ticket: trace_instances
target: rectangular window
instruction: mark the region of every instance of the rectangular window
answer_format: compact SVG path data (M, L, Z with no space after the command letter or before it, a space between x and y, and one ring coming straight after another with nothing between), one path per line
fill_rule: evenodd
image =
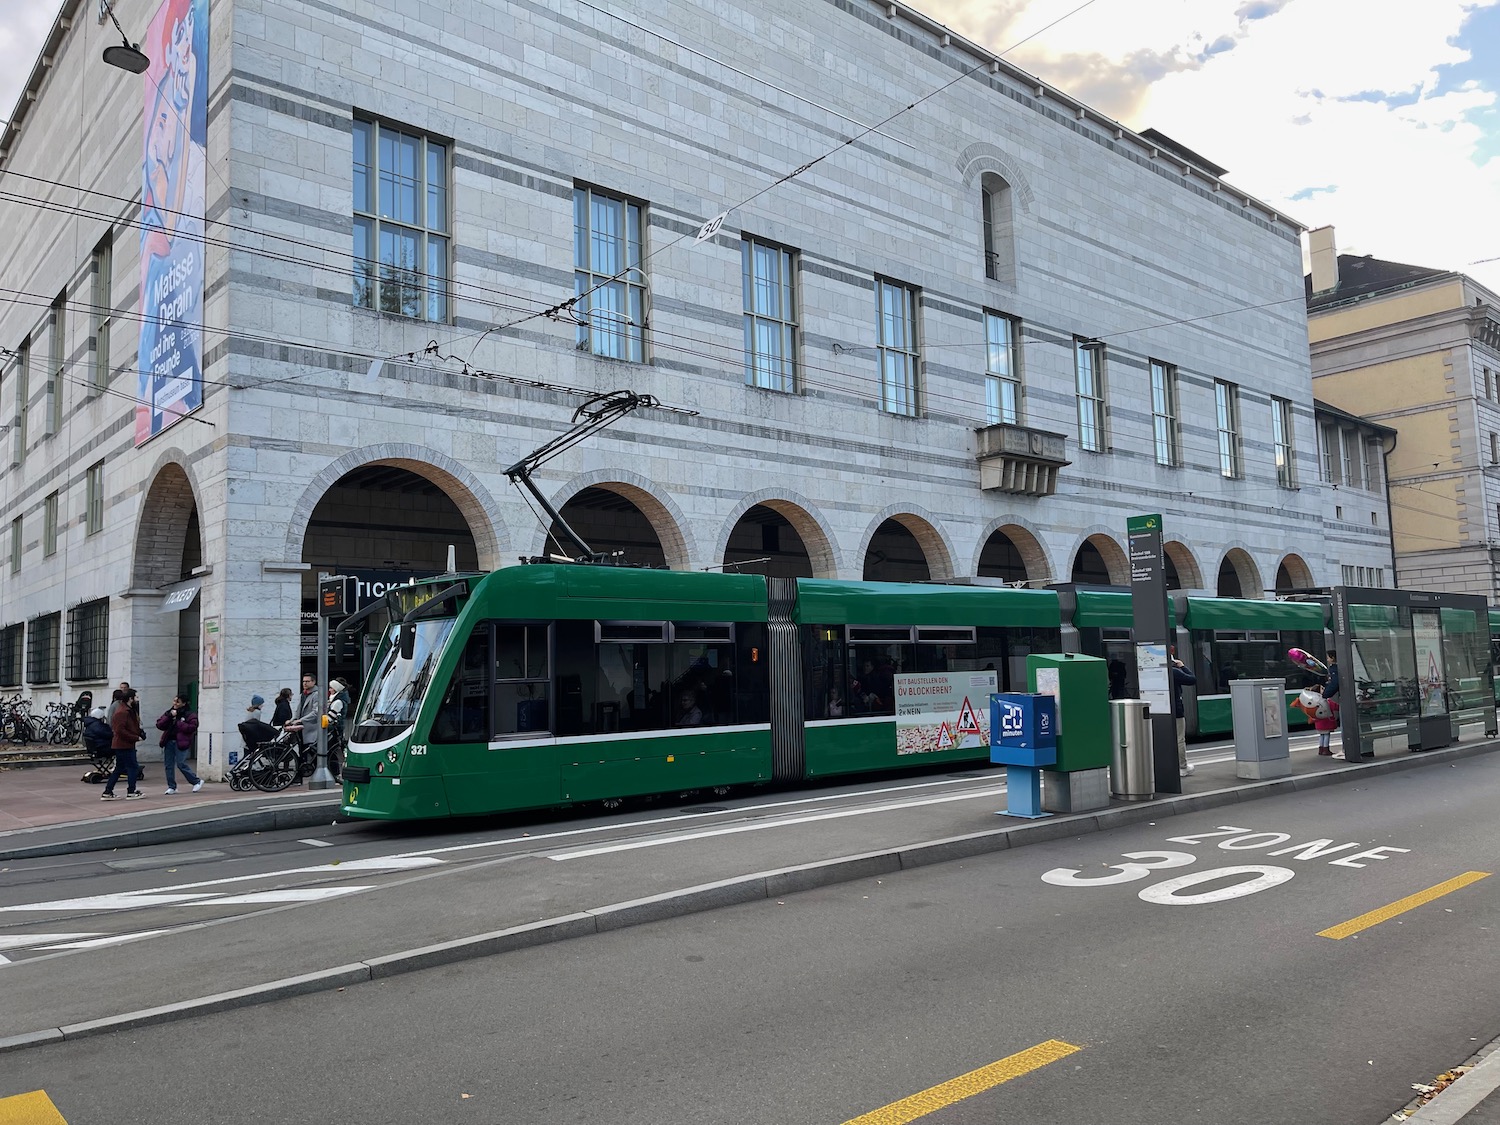
M1295 466L1292 406L1290 400L1272 397L1273 417L1273 434L1278 484L1285 488L1295 488L1297 484Z
M50 323L50 349L48 375L46 390L46 434L50 436L59 433L62 427L64 380L66 372L66 358L65 354L66 338L65 307L66 291L58 296L51 306Z
M1356 576L1356 567L1349 565L1342 565L1341 569L1343 585L1357 585Z
M15 574L20 572L23 550L23 517L18 516L13 519L11 524L10 547L10 573Z
M89 467L86 476L86 534L91 536L102 530L104 507L103 460Z
M1342 466L1343 481L1350 487L1361 487L1361 479L1362 459L1356 455L1357 439L1354 433L1348 430L1341 430Z
M1020 424L1021 414L1020 410L1021 386L1018 349L1018 323L1006 315L986 311L985 316L986 340L986 422L991 425L1001 423L1015 425Z
M1243 477L1242 449L1239 419L1239 388L1233 384L1220 380L1215 380L1215 391L1220 468L1223 477L1235 479Z
M448 149L445 144L371 120L355 120L353 130L354 271L353 304L389 314L437 322L449 321L450 238Z
M45 497L44 508L43 557L49 557L55 555L57 551L59 515L59 493L54 492Z
M1338 484L1343 481L1339 469L1339 431L1334 425L1323 425L1320 430L1321 438L1321 456L1322 478L1325 483Z
M746 383L752 386L789 393L796 390L797 308L795 298L795 259L792 251L745 237L742 243Z
M75 682L101 682L107 678L109 599L103 598L82 604L70 610L68 616L67 658L68 680Z
M23 463L26 455L29 438L28 427L30 386L29 387L30 343L29 338L22 341L16 353L16 412L14 425L15 443L13 454L13 463L19 465Z
M644 218L642 205L578 186L574 192L575 257L575 313L579 319L576 348L596 355L638 363L645 362L646 276L642 268Z
M32 618L28 625L27 648L27 680L31 685L52 684L58 681L60 630L60 612Z
M1177 466L1181 464L1178 401L1178 373L1175 366L1152 360L1150 369L1155 457L1158 464L1165 466Z
M112 305L112 244L107 237L97 245L93 257L90 345L92 355L91 392L101 392L108 387L110 368L110 334L113 316Z
M1376 440L1367 442L1365 448L1365 477L1368 488L1372 491L1378 492L1382 490L1382 479L1383 447L1380 441Z
M877 277L875 284L877 304L877 338L881 385L881 409L890 413L912 417L917 415L919 356L917 318L917 291L913 288Z
M1500 463L1500 435L1493 431L1489 431L1489 460L1491 464Z
M19 623L0 630L0 686L9 688L19 686L22 682L24 642L24 625Z
M1074 337L1075 373L1079 443L1081 448L1088 451L1103 452L1107 447L1103 355L1103 346Z

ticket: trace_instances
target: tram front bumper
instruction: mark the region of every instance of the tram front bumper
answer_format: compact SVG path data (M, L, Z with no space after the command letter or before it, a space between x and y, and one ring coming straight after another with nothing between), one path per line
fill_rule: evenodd
M437 777L388 777L373 774L368 781L355 782L345 779L341 815L355 818L392 820L443 817L451 815L442 779Z

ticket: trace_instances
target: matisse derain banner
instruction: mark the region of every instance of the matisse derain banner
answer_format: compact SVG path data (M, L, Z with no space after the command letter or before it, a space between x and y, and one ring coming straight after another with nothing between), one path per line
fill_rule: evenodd
M150 25L142 47L152 60L143 76L145 105L140 285L142 321L138 348L138 397L135 442L140 445L203 404L202 372L208 19L208 0L164 0Z

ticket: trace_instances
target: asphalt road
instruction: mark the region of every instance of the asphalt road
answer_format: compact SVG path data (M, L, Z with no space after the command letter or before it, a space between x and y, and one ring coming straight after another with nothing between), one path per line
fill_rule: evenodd
M243 1010L4 1055L0 1096L44 1088L69 1122L273 1122L692 1123L988 1125L997 1121L1148 1123L1298 1121L1376 1125L1411 1097L1410 1087L1461 1061L1500 1030L1500 978L1489 968L1500 911L1500 839L1492 829L1500 760L1488 755L1439 769L1422 769L870 879ZM444 909L456 884L430 878L362 898ZM591 857L660 867L704 844L700 838ZM315 933L343 902L294 912ZM116 975L135 972L124 947L99 955ZM1429 900L1375 919L1366 915L1424 891ZM927 1090L926 1101L881 1111Z

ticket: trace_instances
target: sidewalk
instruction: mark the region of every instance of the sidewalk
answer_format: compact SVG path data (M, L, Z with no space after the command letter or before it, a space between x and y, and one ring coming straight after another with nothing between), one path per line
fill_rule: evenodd
M103 785L80 781L89 765L72 763L0 767L0 860L26 858L108 848L136 846L330 822L336 816L341 790L309 791L302 783L280 793L235 792L225 783L207 782L197 794L181 778L177 794L166 796L161 766L155 763L139 786L147 796L139 801L100 801Z

